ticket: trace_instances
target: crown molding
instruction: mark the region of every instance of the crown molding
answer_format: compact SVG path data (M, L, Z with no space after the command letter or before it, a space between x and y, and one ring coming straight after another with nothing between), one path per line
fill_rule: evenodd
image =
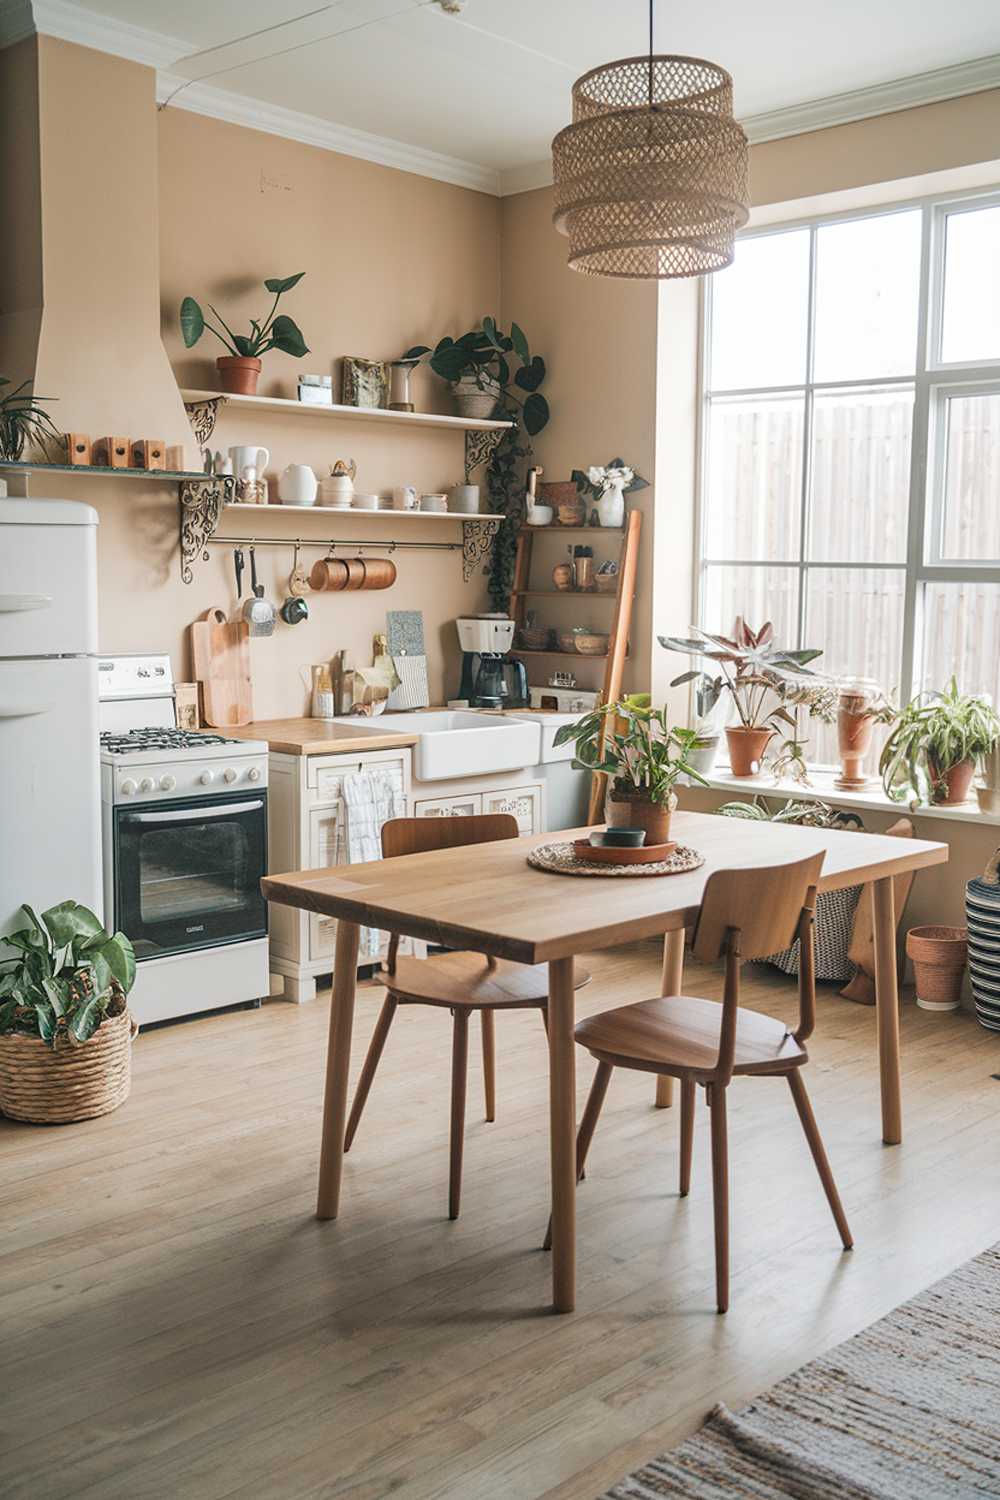
M33 29L39 34L57 38L158 69L168 68L191 51L190 43L148 29L102 15L67 0L32 0L29 8L33 13Z
M362 131L205 84L191 82L171 101L169 108L179 108L335 152L495 196L500 194L499 174L495 170L403 142ZM163 104L174 90L186 84L184 77L157 74L157 101Z

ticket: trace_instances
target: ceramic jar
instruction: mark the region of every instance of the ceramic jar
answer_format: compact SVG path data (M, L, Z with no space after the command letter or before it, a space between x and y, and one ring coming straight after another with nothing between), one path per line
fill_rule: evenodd
M278 493L281 503L287 505L311 506L315 504L318 490L318 479L309 465L293 464L286 467L279 479Z
M607 481L598 500L596 507L601 527L621 529L624 525L625 511L624 489L621 481Z

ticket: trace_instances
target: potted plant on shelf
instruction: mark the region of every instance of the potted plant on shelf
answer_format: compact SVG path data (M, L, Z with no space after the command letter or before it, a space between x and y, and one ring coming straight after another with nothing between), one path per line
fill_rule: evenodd
M481 325L456 339L446 336L433 348L421 345L413 346L402 355L398 363L413 366L427 355L430 369L453 386L457 411L460 416L475 419L522 420L529 436L537 435L549 421L549 407L539 389L546 376L545 362L540 356L531 354L527 339L519 325L512 323L509 335L500 331L494 318L487 316L482 319ZM517 367L511 371L511 355L517 359ZM512 383L523 395L523 399L511 389Z
M901 711L880 755L879 767L886 795L895 801L926 801L932 805L955 806L967 799L978 759L991 755L1000 742L1000 720L987 699L960 693L954 676L945 691L919 693Z
M93 912L71 900L44 911L40 920L29 906L22 907L28 925L3 939L14 955L0 961L0 1111L11 1118L41 1123L62 1123L95 1117L117 1108L130 1093L130 1047L137 1029L128 1013L126 997L134 982L136 967L131 942L121 933L109 934Z
M732 775L739 777L757 775L777 723L783 723L796 730L795 720L784 702L789 685L795 677L814 677L807 665L823 653L820 649L787 650L774 645L772 624L768 621L757 631L753 630L738 616L731 637L714 634L693 626L697 636L690 638L658 637L665 649L718 662L725 689L729 692L739 723L726 729ZM703 674L699 668L674 678L671 687L693 681Z
M581 494L588 495L595 501L598 520L601 527L622 529L625 517L624 495L648 487L648 482L634 471L622 458L614 458L607 465L590 467L587 471L573 470L571 476Z
M841 773L833 784L841 790L858 790L864 788L868 780L863 771L863 762L870 749L875 725L879 723L887 725L892 724L896 717L896 710L873 680L860 678L843 680L839 686L836 714Z
M11 384L8 378L0 376L0 460L12 463L21 462L26 445L39 444L47 453L49 444L62 442L61 435L52 422L50 416L39 403L54 399L32 395L30 379L4 394L3 389Z
M671 814L677 803L675 786L682 775L705 786L707 782L690 763L689 755L697 737L693 730L670 727L664 706L654 711L649 694L634 694L617 703L602 705L576 722L560 727L553 742L557 746L572 742L575 746L574 767L608 775L609 781L605 810L608 827L643 828L647 845L664 844L669 840Z
M232 353L216 359L221 388L226 394L255 395L262 365L260 356L274 347L295 358L302 358L309 350L297 325L286 315L275 315L280 298L303 278L304 272L289 277L265 279L264 287L274 295L274 303L263 323L251 319L250 335L234 334L214 307L208 303L209 310L221 326L222 332L206 319L199 304L190 296L184 298L180 310L180 324L185 347L192 348L207 329Z

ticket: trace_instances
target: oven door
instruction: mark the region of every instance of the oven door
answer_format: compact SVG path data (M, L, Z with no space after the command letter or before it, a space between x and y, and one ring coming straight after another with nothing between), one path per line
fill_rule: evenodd
M266 793L251 793L132 808L115 808L115 892L116 924L132 942L139 960L266 936L267 911L259 883L266 870Z

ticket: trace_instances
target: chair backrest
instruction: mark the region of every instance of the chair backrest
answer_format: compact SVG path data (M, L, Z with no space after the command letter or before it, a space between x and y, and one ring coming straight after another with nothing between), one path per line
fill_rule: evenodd
M383 826L381 835L382 853L384 858L517 838L520 832L516 818L510 813L432 817L407 817L388 820Z
M707 881L692 944L693 955L700 960L714 962L728 949L728 933L734 930L739 933L739 955L744 960L763 958L789 947L795 938L808 893L816 888L824 857L822 851L803 860L773 866L717 871Z

